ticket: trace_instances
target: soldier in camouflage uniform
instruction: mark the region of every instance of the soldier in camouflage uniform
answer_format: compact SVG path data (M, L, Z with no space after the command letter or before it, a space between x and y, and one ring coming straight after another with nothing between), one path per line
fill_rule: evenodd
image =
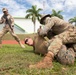
M4 14L3 14L2 18L1 16L0 24L5 23L5 26L4 26L2 31L0 31L0 46L2 44L2 40L1 42L3 36L8 32L11 34L20 45L22 48L26 48L25 47L21 42L19 38L14 32L13 30L14 26L14 18L9 14L7 9L5 8L2 9L2 10Z
M51 15L47 15L42 18L41 19L40 23L43 24L45 24L45 26L38 32L39 36L44 37L46 34L47 36L48 31L51 30L52 30L52 31L55 35L50 41L49 39L49 43L50 43L48 47L48 51L44 59L36 64L35 65L31 65L29 66L33 68L34 67L41 68L52 67L52 63L54 56L56 56L58 53L63 44L66 45L64 44L72 43L76 43L76 28L69 23L59 18L54 16L55 17L51 17Z
M46 41L46 39L36 34L34 37L35 38L27 37L27 38L25 38L24 42L25 42L25 44L29 45L29 46L33 46L34 51L36 54L42 54L42 55L46 55L48 53L49 41ZM73 49L73 46L71 45L71 48L69 46L66 47L65 45L62 45L62 47L60 48L60 50L57 55L55 55L55 57L61 64L65 64L66 65L66 64L70 64L70 65L74 64L75 57L76 55L75 54L76 51L73 50L76 50L75 48L76 48L74 45L74 49ZM33 67L37 67L37 68L44 68L45 67L44 65L41 65L41 67L38 65ZM50 38L54 37L52 36L53 34L50 35ZM46 61L49 62L49 60ZM31 67L31 66L28 66ZM48 37L48 36L47 37ZM68 48L67 47L68 47ZM48 66L47 67L48 67Z

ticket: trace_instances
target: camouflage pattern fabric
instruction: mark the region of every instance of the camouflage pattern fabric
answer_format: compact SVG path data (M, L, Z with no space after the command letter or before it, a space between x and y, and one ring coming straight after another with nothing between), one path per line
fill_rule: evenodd
M45 22L45 26L40 30L39 35L43 35L47 34L49 30L52 30L53 33L58 35L59 34L67 30L69 26L73 26L71 24L67 22L62 19L59 18L55 16L53 17L49 18L51 17L46 17Z
M76 57L76 44L73 44L73 48L75 53L75 59Z
M14 19L9 13L7 16L5 15L2 16L0 22L0 24L5 23L5 25L7 25L9 20L10 25L13 26L14 24ZM8 20L7 22L6 17Z
M13 28L14 27L14 18L9 13L7 16L5 15L2 16L0 20L0 24L4 23L5 25L2 30L0 31L0 44L2 44L2 39L4 35L8 32L11 34L14 38L20 44L20 38L14 33ZM10 27L9 27L9 23L10 23ZM7 17L7 19L6 18ZM8 21L7 20L8 19ZM10 27L12 27L10 28ZM9 22L8 21L9 21ZM12 29L11 29L12 28Z
M14 19L8 12L8 9L6 8L4 8L2 9L3 13L4 13L0 20L0 24L4 23L5 25L1 31L0 32L0 44L2 44L2 39L4 35L8 32L9 32L20 45L23 49L24 48L26 47L21 43L19 38L14 32ZM6 13L3 12L7 11Z
M60 49L62 45L62 44L75 43L76 43L76 27L69 23L59 18L54 16L54 17L49 18L51 17L45 17L47 18L43 21L45 21L45 25L38 33L40 36L47 35L48 31L50 30L56 35L52 38L54 38L52 42L50 44L48 48L48 51L51 51L55 56L57 54Z
M73 48L73 44L69 44L69 46L66 45L63 45L60 49L57 50L54 50L54 48L53 48L53 50L52 50L54 53L57 53L58 52L58 54L55 54L55 56L57 59L61 64L73 64L76 56L76 53L75 50L72 49L70 49ZM48 52L48 48L50 44L49 45L47 45L48 44L43 37L41 37L42 36L37 35L34 38L35 53L38 53L38 54L44 54L45 55ZM57 47L57 45L54 44L53 45L55 45L55 46L52 46L52 47ZM52 42L52 40L49 40L49 42ZM58 43L59 43L58 39L57 39ZM67 47L69 48L67 51ZM74 47L75 47L75 44L74 44ZM70 47L72 47L70 48ZM58 44L59 45L59 44ZM67 46L67 47L66 46ZM55 49L56 49L56 48Z
M51 39L53 41L51 42L50 43L50 44L48 48L48 51L51 51L55 56L59 51L60 49L63 44L76 43L76 28L72 27L70 28L64 32L60 34L55 36Z
M66 46L63 45L57 56L57 60L62 64L68 65L67 64L71 65L74 64L75 58L75 54L73 49L71 48L70 48L67 50Z
M52 52L54 55L55 57L61 48L62 44L62 40L58 38L53 38L52 40L51 38L50 45L48 47L48 51Z
M40 36L36 35L34 38L34 43L35 53L40 54L46 54L47 52L47 48L46 43L47 43L45 39Z
M76 52L76 44L73 44L74 51Z

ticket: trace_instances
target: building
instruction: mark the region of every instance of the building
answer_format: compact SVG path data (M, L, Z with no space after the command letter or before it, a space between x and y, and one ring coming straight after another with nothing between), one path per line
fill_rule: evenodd
M34 26L32 21L30 20L32 19L28 19L15 17L14 20L15 21L14 30L16 34L27 34L34 33ZM40 27L40 23L36 20L36 31L37 33L37 29ZM4 26L4 24L2 24L0 25L0 29L1 31Z
M22 31L22 29L25 30L25 34L32 33L34 33L34 25L32 21L30 20L32 19L19 18L15 17L14 20L15 20L15 24L20 28L21 28ZM38 20L36 20L36 27L35 25L36 29L36 33L37 31L37 30L40 26L40 22L39 24Z

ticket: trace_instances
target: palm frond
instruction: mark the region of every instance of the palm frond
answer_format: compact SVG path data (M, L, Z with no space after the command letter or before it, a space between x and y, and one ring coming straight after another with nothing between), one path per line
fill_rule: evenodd
M31 17L31 14L28 14L24 17L27 19Z
M52 10L52 14L50 15L58 17L62 19L63 19L63 16L59 13L63 12L61 10L57 11L56 12L53 8Z
M69 21L69 23L75 23L76 26L76 17L73 18L71 18L67 21Z
M27 13L29 13L24 17L27 18L31 18L32 21L35 27L35 24L37 18L39 22L41 15L38 13L43 10L40 8L38 8L38 10L36 5L33 5L30 10L29 8L26 12ZM35 28L33 29L35 30ZM34 31L34 32L35 32L36 31Z
M63 11L61 10L59 10L58 13L59 14Z

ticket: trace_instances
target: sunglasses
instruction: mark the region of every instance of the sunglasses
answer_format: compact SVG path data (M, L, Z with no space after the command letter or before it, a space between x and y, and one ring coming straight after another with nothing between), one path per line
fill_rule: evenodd
M28 40L27 38L25 41L25 45Z

